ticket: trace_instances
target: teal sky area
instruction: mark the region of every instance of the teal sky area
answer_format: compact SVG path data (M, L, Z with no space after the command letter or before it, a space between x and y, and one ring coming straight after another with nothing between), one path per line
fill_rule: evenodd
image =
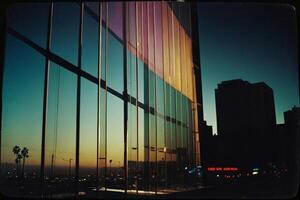
M251 83L260 82L265 82L273 89L275 105L276 119L277 123L284 123L283 113L295 105L299 106L298 58L297 45L297 36L296 15L294 7L287 5L273 4L213 3L198 3L200 56L202 71L203 103L204 109L204 118L208 124L213 126L213 134L217 133L215 101L215 91L218 83L227 80L240 78Z

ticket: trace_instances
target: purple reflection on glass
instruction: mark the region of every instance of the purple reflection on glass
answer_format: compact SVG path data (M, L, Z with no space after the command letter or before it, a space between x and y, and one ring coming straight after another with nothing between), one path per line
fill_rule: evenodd
M108 5L108 26L111 30L113 32L122 40L123 40L123 35L122 37L123 31L123 15L122 2L109 2Z

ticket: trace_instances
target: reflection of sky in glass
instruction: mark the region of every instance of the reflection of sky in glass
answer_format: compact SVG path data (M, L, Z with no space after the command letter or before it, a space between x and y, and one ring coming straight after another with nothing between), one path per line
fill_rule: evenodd
M97 85L86 80L87 79L81 78L81 110L80 115L81 113L80 131L81 135L80 136L80 167L92 166L96 169L97 146Z
M13 155L11 149L13 145L28 146L30 154L27 164L39 164L41 147L43 85L45 60L41 55L31 48L8 35L7 44L4 82L3 117L3 147L7 149L2 151L4 162L13 162ZM55 153L54 146L56 142L56 151L55 166L68 166L67 159L73 159L73 168L75 162L76 102L77 75L51 62L49 80L48 112L46 140L46 166L51 166L51 156ZM80 7L76 4L56 3L54 7L53 28L51 51L77 66L78 47L79 13ZM84 167L89 166L95 166L96 132L96 85L82 78L81 87L81 115L80 146L80 165ZM113 159L112 166L123 166L124 137L123 107L124 101L108 93L107 100L107 162ZM121 93L123 89L123 46L110 32L107 43L107 85ZM82 69L96 76L97 72L97 41L98 27L96 22L85 14L84 21L82 58ZM37 17L34 13L36 8L21 10L29 14L24 18L26 27L15 20L10 25L18 31L44 47L47 27L47 14L44 8L37 8L45 11L44 13L37 12ZM163 81L147 68L148 66L138 59L139 77L139 98L143 103L146 96L154 108L154 82L157 82L157 104L159 112L163 115ZM139 159L144 160L144 111L139 108ZM150 145L155 147L155 118L151 115L150 126ZM158 129L160 147L163 148L163 123L160 119ZM152 86L145 88L144 81L148 81L145 76L149 77ZM159 35L161 30L151 27L152 32ZM175 102L172 101L172 114L175 118ZM115 20L123 21L115 15L111 17L111 23ZM135 81L135 70L131 70L132 81ZM157 62L162 64L161 55L157 55ZM103 109L103 90L101 90L101 104ZM157 69L158 73L163 73L160 65ZM101 126L101 135L106 130ZM102 33L102 42L106 37ZM137 90L133 84L132 91ZM101 52L104 52L104 41ZM102 109L101 117L106 110ZM54 137L57 128L57 139ZM113 30L119 28L114 25ZM175 94L174 87L171 94ZM104 54L101 61L105 60ZM160 54L161 50L155 52ZM154 46L152 41L152 51ZM154 60L154 50L152 57ZM104 71L102 67L102 76ZM159 38L158 42L163 39ZM150 89L150 97L148 95Z
M36 3L32 4L22 3L17 3L9 6L7 12L7 23L8 25L21 33L43 47L46 47L47 28L48 11L49 5L48 3Z
M123 88L123 47L121 43L111 34L108 35L107 60L107 82L108 86L116 90L122 94Z
M265 6L260 5L240 4L217 4L201 3L198 8L199 18L200 51L202 72L204 115L209 124L213 125L214 133L216 133L216 118L214 90L221 81L239 78L246 80L252 83L263 81L273 89L274 95L277 123L283 123L283 112L290 109L294 105L299 106L298 73L296 31L295 12L292 7L286 6L269 5Z
M83 36L82 57L82 69L86 71L96 77L97 77L98 69L98 33L99 29L98 22L85 12L84 14L83 21Z
M76 121L76 87L77 89L76 81L77 83L76 75L70 72L63 68L59 68L59 66L52 62L50 66L49 83L48 117L47 125L46 142L46 152L48 161L50 164L51 158L51 154L54 153L54 146L56 142L56 164L57 166L69 164L62 159L75 159L75 149ZM57 139L55 139L55 133L57 127ZM59 79L59 85L57 84Z
M124 140L124 136L123 115L123 101L122 101L118 98L108 93L107 98L107 119L108 117L107 124L107 137L108 135L107 142L107 147L108 145L107 152L107 160L109 166L109 160L113 160L112 161L111 165L116 167L121 166L123 166Z
M73 64L77 66L79 42L78 37L79 39L79 14L80 8L77 4L63 3L55 3L53 10L53 24L52 47L52 51L65 59Z
M26 146L29 150L30 159L28 159L28 163L33 164L38 164L40 157L40 149L42 118L43 80L45 58L39 54L28 46L23 44L9 35L7 35L7 39L5 57L5 67L3 85L3 125L1 150L3 162L14 162L14 159L12 151L13 146L18 145L22 148Z

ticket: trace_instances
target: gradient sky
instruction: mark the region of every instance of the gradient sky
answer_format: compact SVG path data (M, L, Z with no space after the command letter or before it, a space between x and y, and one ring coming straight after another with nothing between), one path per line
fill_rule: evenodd
M202 71L202 75L204 118L208 124L213 126L213 133L217 133L215 102L215 95L214 90L220 82L227 80L241 78L252 83L263 81L273 89L277 123L284 123L283 113L295 105L299 107L298 68L297 51L296 14L294 8L287 5L271 4L219 3L198 3L199 19L199 29L200 55Z

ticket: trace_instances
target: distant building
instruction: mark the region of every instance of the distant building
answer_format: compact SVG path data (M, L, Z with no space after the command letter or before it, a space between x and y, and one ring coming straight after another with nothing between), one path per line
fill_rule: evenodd
M218 134L222 141L222 153L224 158L224 162L230 164L236 164L247 167L267 164L275 159L272 153L274 133L276 123L273 90L266 84L262 82L252 84L241 79L234 80L224 81L218 85L218 89L215 89L217 125Z

